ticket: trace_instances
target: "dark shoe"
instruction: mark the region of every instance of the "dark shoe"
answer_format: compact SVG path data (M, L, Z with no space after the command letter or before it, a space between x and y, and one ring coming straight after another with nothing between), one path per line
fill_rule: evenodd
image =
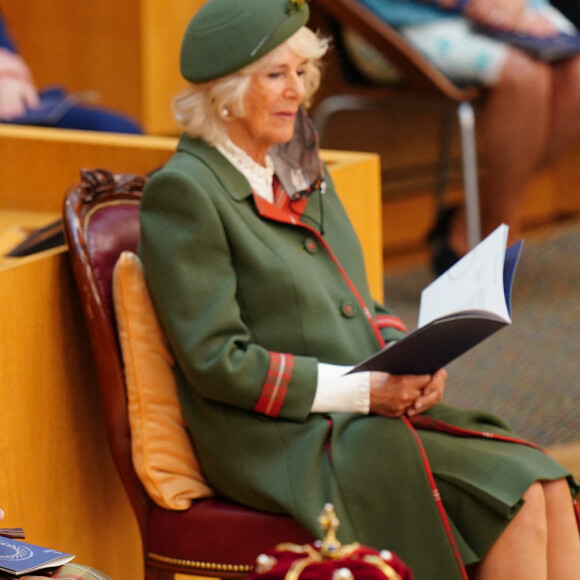
M428 241L431 248L431 266L433 273L438 277L452 266L461 258L449 245L448 240L452 222L456 213L459 209L459 206L453 206L444 208L440 211L435 225L428 235Z

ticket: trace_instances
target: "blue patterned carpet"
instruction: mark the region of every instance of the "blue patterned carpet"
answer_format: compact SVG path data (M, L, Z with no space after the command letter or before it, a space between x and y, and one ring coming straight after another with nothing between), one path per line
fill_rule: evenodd
M556 232L539 240L526 242L515 278L512 299L512 325L503 329L449 365L445 402L464 408L484 408L498 413L522 436L542 446L564 443L580 439L580 220L559 227ZM386 303L396 311L410 328L416 327L421 289L431 281L430 272L422 267L388 274L385 279Z

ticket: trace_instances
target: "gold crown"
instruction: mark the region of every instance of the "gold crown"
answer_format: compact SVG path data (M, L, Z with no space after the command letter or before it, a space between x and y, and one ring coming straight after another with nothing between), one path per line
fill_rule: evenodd
M329 561L345 560L345 565L333 571L332 580L355 580L354 575L347 565L347 560L355 556L359 562L363 562L373 567L388 580L403 580L397 571L387 563L393 558L393 554L387 550L370 554L357 542L343 546L336 536L340 523L333 505L329 503L325 505L323 510L318 518L318 522L325 533L323 540L312 544L299 545L291 543L283 543L276 546L275 552L285 553L289 552L300 556L292 562L284 576L284 580L299 580L302 573L308 566ZM278 564L278 560L275 555L261 554L256 560L254 574L259 576L268 572ZM360 554L360 559L358 552L366 552Z

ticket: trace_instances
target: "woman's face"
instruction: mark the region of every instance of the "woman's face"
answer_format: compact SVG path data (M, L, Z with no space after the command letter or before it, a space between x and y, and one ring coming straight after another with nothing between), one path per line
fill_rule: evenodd
M249 88L244 99L245 114L244 118L232 117L226 125L230 139L259 163L263 164L268 151L273 145L290 141L294 132L294 122L300 105L305 98L304 76L307 60L293 52L287 45L283 44L269 54L264 61L264 66L252 75Z

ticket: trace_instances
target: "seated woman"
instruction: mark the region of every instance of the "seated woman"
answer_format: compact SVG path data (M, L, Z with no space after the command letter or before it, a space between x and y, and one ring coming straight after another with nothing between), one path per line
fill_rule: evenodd
M532 177L560 156L580 138L580 56L552 63L538 61L521 50L474 30L474 24L542 37L553 35L559 31L576 33L574 26L546 0L358 0L382 19L392 25L445 75L458 84L477 84L490 90L482 103L476 130L479 144L480 176L480 200L482 235L487 235L502 223L509 224L511 241L520 239L523 200ZM448 208L442 215L431 236L434 271L440 273L457 261L468 249L464 215L461 208ZM355 60L364 53L363 65L368 74L371 68L365 65L366 55L373 52L369 47L361 47L361 38L353 40L350 34L346 39ZM372 75L379 81L391 70L377 56L372 57Z
M37 92L31 72L26 63L18 53L5 21L0 11L0 122L40 124L59 128L139 134L143 131L134 120L123 114L101 107L76 103L60 88L47 89L44 93L47 98L59 100L58 115L51 114L46 118L33 118L25 121L21 118L28 112L38 110L42 103L41 97Z
M305 0L208 0L189 23L182 45L181 71L191 85L175 102L176 115L186 128L173 157L146 185L141 206L141 255L149 288L176 358L176 374L183 411L205 475L217 492L244 505L269 512L290 514L317 536L317 517L326 501L334 504L341 522L340 540L395 550L413 569L416 580L466 578L466 567L478 578L575 578L580 567L580 541L571 499L579 490L570 473L532 445L518 439L500 419L486 412L465 412L441 404L447 373L442 369L432 375L396 376L378 372L344 375L353 365L404 334L404 326L389 310L371 300L360 245L317 151L317 137L303 112L319 83L318 63L327 45L305 26L309 13Z

